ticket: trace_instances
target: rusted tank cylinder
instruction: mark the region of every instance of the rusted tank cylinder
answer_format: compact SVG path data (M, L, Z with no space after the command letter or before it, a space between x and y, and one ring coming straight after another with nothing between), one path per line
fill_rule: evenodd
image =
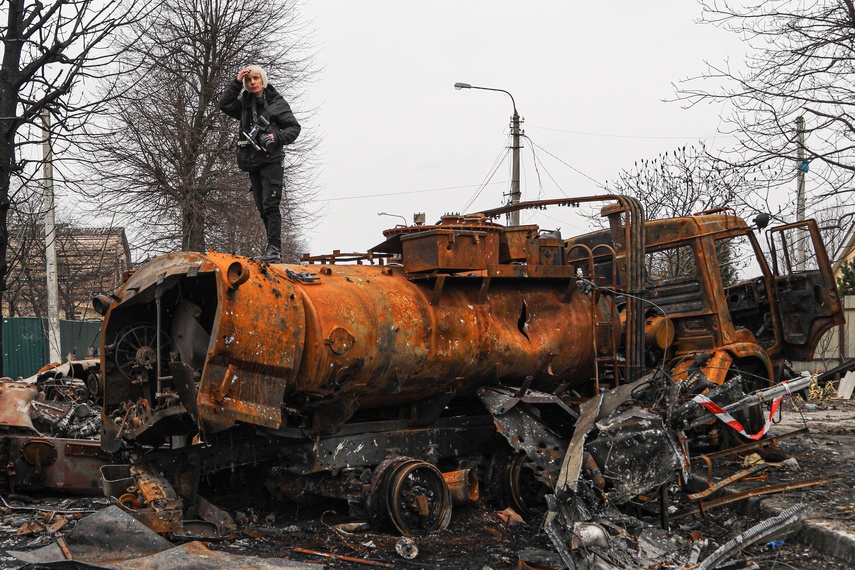
M139 343L123 341L141 336L153 339L156 326L172 341L182 363L161 363L164 375L171 374L183 400L191 396L197 402L184 402L187 409L196 410L207 434L222 431L238 421L272 428L281 427L283 406L297 410L323 409L345 420L353 411L419 402L445 392L472 393L482 385L501 383L516 386L532 375L532 388L548 390L563 384L588 383L594 371L594 323L606 320L590 294L577 289L571 278L487 277L483 274L412 277L400 267L345 265L308 266L262 264L249 259L225 254L183 252L152 260L134 274L120 293L121 300L105 318L105 350L114 354L105 360L106 409L111 409L142 394L130 371L152 372L135 361ZM201 374L201 383L194 389L193 374ZM162 325L156 322L159 303ZM618 331L618 325L599 329ZM597 346L608 345L601 337Z
M530 375L535 377L535 386L546 388L568 380L588 380L593 367L592 306L590 295L576 294L569 303L563 300L568 283L533 279L524 283L493 280L483 302L479 303L482 278L447 277L439 293L435 279L410 281L398 269L352 266L332 266L317 285L290 284L291 291L300 298L305 314L305 337L299 371L294 380L293 393L320 397L356 395L362 408L416 401L445 391L468 392L488 382L521 380ZM276 272L286 269L276 265Z

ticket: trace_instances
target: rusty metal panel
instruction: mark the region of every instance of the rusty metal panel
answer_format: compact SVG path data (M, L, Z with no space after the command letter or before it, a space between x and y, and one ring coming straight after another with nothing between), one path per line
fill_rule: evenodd
M101 450L98 440L86 440L8 435L1 438L8 441L9 451L9 460L15 464L8 476L15 489L53 489L59 491L96 495L101 494L102 486L100 468L110 462L110 456Z
M415 272L437 271L451 273L465 271L484 270L487 265L498 262L499 250L498 236L495 232L443 229L437 229L401 237L406 272Z
M257 264L246 264L244 272L251 275L246 282L236 287L228 288L221 280L218 284L218 301L220 308L211 337L210 359L203 372L198 399L199 413L207 431L213 433L229 427L234 421L244 421L257 425L275 428L282 423L281 408L286 387L291 384L300 362L306 316L294 285L287 276ZM232 257L216 256L214 260L226 267L232 262Z
M503 264L526 261L527 253L527 241L532 238L536 237L539 227L533 225L523 226L508 227L500 234L499 243L499 263Z
M564 241L559 238L545 237L540 237L529 241L527 245L527 265L532 266L564 266Z
M32 384L17 382L0 382L0 427L9 428L37 433L34 427L29 413L30 403L38 394L38 388Z

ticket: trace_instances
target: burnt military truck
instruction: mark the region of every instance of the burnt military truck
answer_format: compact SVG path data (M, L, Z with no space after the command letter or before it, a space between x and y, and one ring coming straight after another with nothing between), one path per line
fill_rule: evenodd
M476 214L443 216L438 223L395 227L368 253L306 257L303 264L271 264L224 253L179 252L158 257L140 266L114 296L96 298L95 305L105 315L102 338L102 450L128 463L107 467L105 487L122 490L136 477L134 489L161 488L135 500L165 532L181 524L175 501L155 505L170 482L180 496L192 496L200 474L250 465L265 470L267 484L276 495L298 501L316 495L343 499L376 524L410 534L429 532L447 524L452 500L472 500L479 490L529 513L539 485L556 480L582 403L606 391L643 382L655 371L679 387L667 405L672 409L702 390L725 386L717 395L722 406L794 376L786 361L810 359L823 332L842 322L842 311L829 261L814 220L767 229L749 224L726 208L679 218L647 221L637 200L619 195L527 202ZM493 220L515 209L588 206L600 203L604 230L568 238L534 225L504 226ZM726 441L728 428L710 416L685 432L695 445L716 446ZM763 407L751 406L736 415L752 434L763 426ZM523 418L509 420L511 409L527 410Z

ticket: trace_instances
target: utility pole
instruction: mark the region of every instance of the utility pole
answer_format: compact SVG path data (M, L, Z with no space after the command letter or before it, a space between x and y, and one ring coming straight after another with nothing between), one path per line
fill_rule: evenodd
M474 86L467 83L459 82L454 84L454 88L458 90L465 89L471 89L493 91L501 92L507 94L511 99L513 108L512 123L512 174L510 200L510 205L514 205L519 203L521 198L520 185L520 138L521 134L520 125L521 120L516 108L514 99L510 92L502 89ZM508 222L510 226L520 226L520 215L519 210L508 213Z
M804 130L804 116L799 116L796 120L798 146L797 153L798 168L797 169L797 199L796 214L797 222L802 222L805 218L805 174L808 168L805 159ZM805 257L807 233L800 230L796 250L796 271L803 271L805 268Z
M55 217L52 158L52 150L50 138L50 115L48 109L42 109L44 139L43 144L44 174L44 192L46 255L46 267L48 302L48 309L47 313L48 327L49 362L62 362L60 343L60 330L58 310L58 290Z
M514 113L512 117L512 133L513 137L512 160L512 170L511 191L510 204L514 205L519 203L521 195L520 188L520 118L514 105ZM520 226L520 213L518 209L510 213L510 226Z

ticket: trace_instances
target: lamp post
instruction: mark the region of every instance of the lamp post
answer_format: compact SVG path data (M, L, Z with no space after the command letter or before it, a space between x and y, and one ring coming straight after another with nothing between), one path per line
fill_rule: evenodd
M513 107L512 126L512 134L513 138L512 149L512 173L510 203L512 205L520 203L520 140L520 118L518 114L513 96L507 90L485 87L474 86L467 83L458 82L454 84L454 88L458 90L465 89L473 89L502 92L508 95L511 99ZM519 211L514 211L509 214L509 225L514 226L519 226Z

